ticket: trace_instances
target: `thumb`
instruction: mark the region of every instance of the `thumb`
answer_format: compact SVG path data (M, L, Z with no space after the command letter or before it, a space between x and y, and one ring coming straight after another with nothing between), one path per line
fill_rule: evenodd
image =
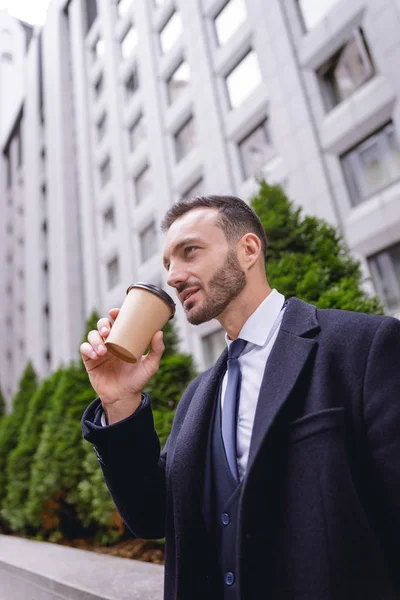
M145 357L145 361L150 367L153 372L157 370L163 353L165 348L163 341L163 335L162 331L158 331L153 337L151 341L151 347L149 353Z

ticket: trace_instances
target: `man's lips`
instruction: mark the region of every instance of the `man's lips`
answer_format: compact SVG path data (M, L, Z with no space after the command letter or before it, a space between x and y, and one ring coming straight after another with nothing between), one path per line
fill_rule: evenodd
M180 295L179 296L181 303L183 304L194 294L201 289L198 287L191 287L193 288L188 288L182 291Z

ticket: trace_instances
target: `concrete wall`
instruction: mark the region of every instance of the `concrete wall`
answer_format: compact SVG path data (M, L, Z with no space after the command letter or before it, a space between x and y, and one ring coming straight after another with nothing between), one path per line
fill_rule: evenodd
M0 535L0 600L158 600L163 598L163 580L164 570L162 566L103 555L76 549Z

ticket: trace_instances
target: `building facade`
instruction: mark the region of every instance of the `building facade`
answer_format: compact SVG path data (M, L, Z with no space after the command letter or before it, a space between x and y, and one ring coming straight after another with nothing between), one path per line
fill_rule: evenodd
M361 261L370 290L378 292L389 313L400 314L400 77L400 0L246 0L52 0L43 28L34 31L31 38L16 20L12 28L0 21L0 31L27 38L22 67L8 79L15 81L15 112L2 113L0 196L1 225L0 311L4 336L0 353L0 386L10 400L28 358L42 376L76 357L87 317L94 308L106 315L109 308L120 305L130 282L143 280L166 287L161 258L162 237L158 228L164 213L178 198L203 193L234 193L248 201L257 189L257 177L282 184L290 197L310 213L326 219L341 230L349 247ZM183 350L193 353L199 370L211 365L224 345L223 335L216 321L196 327L187 324L180 306L175 320ZM10 95L1 87L1 102L10 102Z

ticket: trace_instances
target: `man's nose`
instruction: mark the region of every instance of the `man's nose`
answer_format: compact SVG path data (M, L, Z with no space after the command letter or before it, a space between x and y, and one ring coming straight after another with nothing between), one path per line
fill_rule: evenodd
M188 273L180 266L177 264L170 264L167 279L167 284L170 286L175 288L186 281L188 277Z

